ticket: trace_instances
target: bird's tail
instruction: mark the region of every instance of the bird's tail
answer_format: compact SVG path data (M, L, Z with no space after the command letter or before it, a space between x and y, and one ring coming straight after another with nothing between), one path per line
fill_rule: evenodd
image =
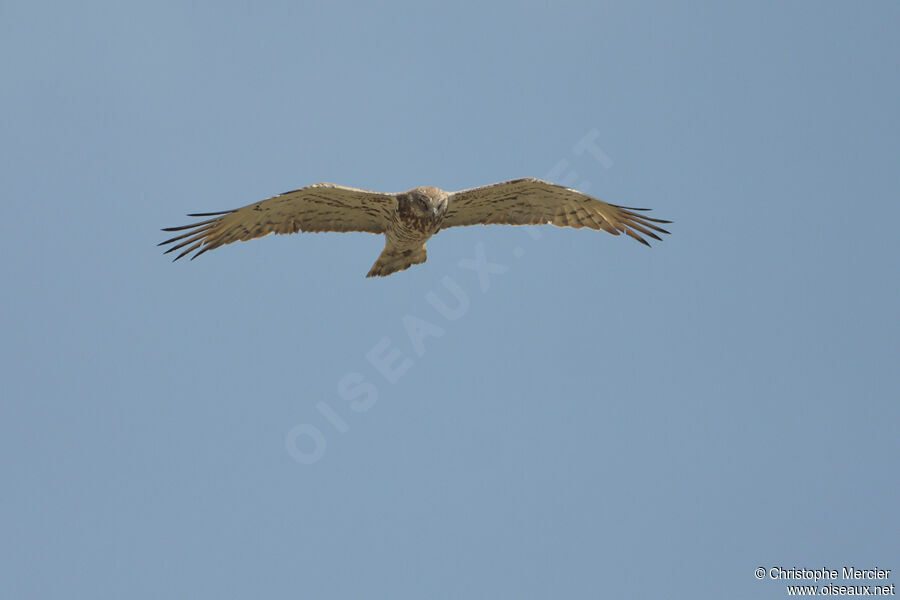
M366 277L383 276L387 276L395 272L404 270L415 264L420 264L425 262L427 258L426 248L424 244L416 248L397 248L392 246L389 242L381 254L368 273Z

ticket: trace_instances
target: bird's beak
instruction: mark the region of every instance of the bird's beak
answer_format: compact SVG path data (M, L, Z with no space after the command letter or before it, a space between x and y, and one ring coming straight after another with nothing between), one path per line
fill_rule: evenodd
M433 217L437 217L439 212L439 208L437 207L433 207L431 212Z

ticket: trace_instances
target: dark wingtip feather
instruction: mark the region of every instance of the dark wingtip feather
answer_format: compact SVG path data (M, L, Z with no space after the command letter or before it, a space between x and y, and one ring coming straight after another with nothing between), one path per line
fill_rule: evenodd
M626 235L639 242L646 246L650 247L649 243L637 233L629 227L624 227L622 230Z
M190 260L192 261L210 249L209 247L205 247L192 256Z
M186 225L173 227L163 228L160 230L170 232L175 231L179 231L187 229L194 228L213 223L219 219L210 219L205 221L197 222Z
M190 252L195 249L191 247L182 252L177 256L176 260L181 258L190 253Z
M186 216L193 217L217 216L233 213L237 211L233 209L232 210L220 211L221 212L199 213L195 213L189 214Z
M163 241L158 244L158 246L160 246L171 243L180 239L187 236L193 235L193 231L183 236L180 235Z
M638 211L645 212L650 211L653 209L645 208L629 207L617 205L610 205L616 208L621 209L627 211ZM672 221L651 217L641 215L640 218L642 219L651 221L659 223L672 223Z
M218 213L200 213L188 215L189 216L216 216L214 218L186 225L166 228L161 229L168 232L190 230L159 243L158 246L162 246L168 244L187 238L188 239L170 248L163 253L166 254L190 244L194 244L174 259L173 262L181 258L186 254L196 249L216 226L221 219L221 215L232 213L236 211L231 210Z

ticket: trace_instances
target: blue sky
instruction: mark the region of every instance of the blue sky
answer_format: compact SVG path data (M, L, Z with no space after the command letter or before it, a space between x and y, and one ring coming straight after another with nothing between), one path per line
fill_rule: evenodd
M900 10L895 2L637 3L409 3L91 2L0 3L2 290L0 583L7 598L310 597L332 598L783 597L784 582L754 579L756 567L900 568L898 479L900 247L897 237L900 140ZM321 180L391 192L429 184L452 190L525 176L550 177L616 204L648 207L673 222L671 235L651 249L601 232L488 227L445 230L429 242L429 262L385 279L364 279L384 240L363 234L279 236L221 248L193 262L171 263L156 246L185 213L230 209ZM479 256L496 266L486 275L467 267Z

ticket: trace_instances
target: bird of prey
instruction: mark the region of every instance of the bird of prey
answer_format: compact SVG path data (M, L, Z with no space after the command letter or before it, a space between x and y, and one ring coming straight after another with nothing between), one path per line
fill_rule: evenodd
M436 187L418 187L402 193L381 193L326 183L318 183L273 197L238 209L211 213L195 213L187 216L210 218L187 225L162 229L182 232L158 245L174 244L166 253L186 247L174 260L196 250L191 260L207 251L235 241L244 241L271 234L289 234L299 232L365 232L385 235L387 244L366 277L386 276L426 261L426 241L440 230L450 227L481 224L530 225L551 224L556 226L600 230L616 235L623 233L648 246L643 236L661 240L657 233L670 233L657 224L671 222L645 216L638 212L647 210L609 204L573 189L532 178L523 178L449 193Z

